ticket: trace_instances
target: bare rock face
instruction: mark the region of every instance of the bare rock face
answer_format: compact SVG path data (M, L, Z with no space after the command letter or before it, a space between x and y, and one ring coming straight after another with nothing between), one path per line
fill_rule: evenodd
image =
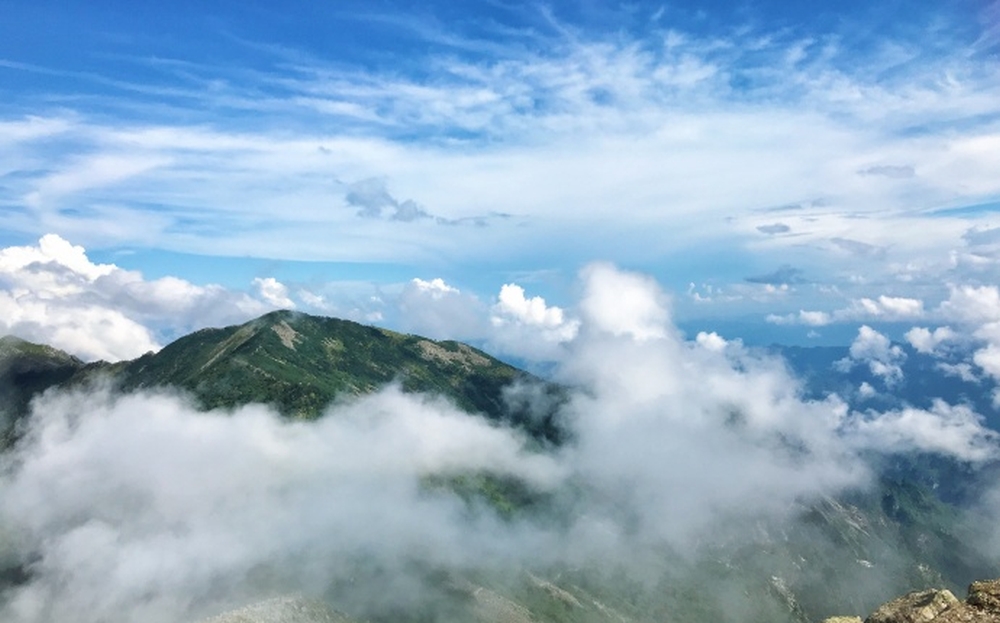
M969 587L968 596L965 601L958 601L950 591L932 589L923 591L913 592L882 605L864 623L1000 623L1000 579L994 580L973 582Z
M966 601L969 605L985 611L990 611L996 613L1000 613L1000 579L994 580L972 582L969 588L969 595Z
M931 621L948 608L960 602L949 590L928 589L930 590L912 592L882 605L872 614L867 618L865 623L925 623Z
M320 602L309 600L296 596L285 596L271 599L218 615L202 621L201 623L355 623L352 619L333 610Z

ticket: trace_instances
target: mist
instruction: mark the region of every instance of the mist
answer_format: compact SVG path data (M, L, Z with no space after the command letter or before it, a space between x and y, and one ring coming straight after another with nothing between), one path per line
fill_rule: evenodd
M745 549L777 542L809 527L798 521L806 508L872 485L871 452L930 451L973 463L996 458L996 437L967 409L858 414L837 397L807 401L783 362L711 333L687 341L671 323L669 297L650 279L598 263L581 273L580 325L553 377L570 389L555 417L569 440L557 448L544 447L521 431L463 412L443 398L403 393L397 386L333 404L314 422L289 421L262 404L203 413L183 394L163 391L121 395L107 385L50 393L35 401L21 441L3 459L0 481L0 562L25 568L27 576L0 596L0 619L13 623L134 621L182 623L271 596L295 591L321 598L354 616L383 620L406 613L440 621L452 617L448 589L480 577L514 577L530 571L609 578L657 591L715 578L722 618L748 621L745 581L718 574ZM539 501L539 509L510 515L437 484L471 473L518 481ZM887 550L878 570L865 576L855 559L817 532L812 555L851 565L845 580L874 593L878 575L905 563ZM544 400L544 393L525 385L509 391L511 403ZM787 566L774 555L764 578ZM949 431L943 443L934 430Z

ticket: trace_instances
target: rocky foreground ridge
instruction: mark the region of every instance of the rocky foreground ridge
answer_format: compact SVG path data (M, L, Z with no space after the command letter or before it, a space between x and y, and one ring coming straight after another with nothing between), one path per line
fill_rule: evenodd
M967 598L963 601L958 600L951 591L944 589L931 589L912 592L888 602L882 605L866 619L863 623L1000 623L1000 579L984 581L976 581L969 586ZM861 623L860 617L834 617L825 619L824 623Z
M931 589L912 592L888 602L876 609L863 623L1000 623L1000 579L974 582L969 586L967 599L960 601L948 589ZM268 600L204 620L199 623L355 623L354 619L333 610L321 603L296 596L288 596ZM530 623L533 619L528 611L523 611L519 617L511 617L508 611L485 612L480 608L475 619L487 623L515 620L519 623ZM862 619L856 616L829 617L822 623L862 623Z

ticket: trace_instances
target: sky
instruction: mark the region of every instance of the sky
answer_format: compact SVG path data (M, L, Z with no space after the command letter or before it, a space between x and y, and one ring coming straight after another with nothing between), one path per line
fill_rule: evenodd
M578 327L581 272L603 263L651 276L668 292L673 320L693 338L701 330L754 343L848 344L868 325L901 340L911 328L953 330L962 294L995 295L1000 248L1000 2L844 2L820 9L784 2L629 3L496 1L463 3L339 2L288 7L265 2L137 3L0 2L0 330L60 346L87 359L135 357L195 328L239 322L279 306L488 345L500 354L541 359Z
M333 406L314 424L282 420L263 404L207 414L168 390L122 395L100 387L48 393L34 402L18 445L0 459L0 563L31 563L31 578L1 596L0 619L15 621L191 620L281 589L317 594L355 579L356 561L374 560L398 586L375 583L352 613L423 593L409 571L416 560L444 569L483 564L581 564L619 556L626 569L668 546L684 556L694 544L758 542L757 521L794 522L796 502L822 500L874 484L872 458L924 452L974 467L998 462L1000 435L969 403L944 401L930 382L926 404L878 403L873 397L894 395L916 354L931 358L939 375L960 378L1000 401L1000 3L970 0L863 3L706 2L702 3L336 2L295 5L255 2L0 2L0 333L51 344L86 360L131 359L198 328L239 323L278 308L338 316L429 336L469 341L501 357L538 366L569 389L559 413L575 437L567 446L542 452L517 430L489 425L436 397L402 394L396 386ZM479 470L517 478L553 496L567 490L568 523L556 527L468 513L454 496L427 493L426 477ZM810 398L781 361L753 347L773 341L847 346L836 367L870 372L849 394ZM832 576L878 600L895 568L891 556L870 567L852 558ZM991 479L980 504L983 555L1000 558L1000 490ZM548 408L544 393L517 386L509 396Z

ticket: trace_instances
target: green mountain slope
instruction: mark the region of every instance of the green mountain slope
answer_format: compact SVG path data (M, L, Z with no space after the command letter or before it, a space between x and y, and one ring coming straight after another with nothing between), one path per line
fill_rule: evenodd
M202 330L175 341L158 352L109 368L125 390L162 386L178 387L192 392L206 408L228 407L255 402L273 404L287 417L314 418L337 396L371 393L391 382L399 382L404 390L449 396L462 408L500 418L507 414L502 398L502 388L520 379L529 379L527 374L467 345L454 342L437 342L414 335L407 335L339 319L278 311L239 326Z
M446 396L464 410L523 425L532 433L551 440L558 436L553 424L510 409L503 399L504 388L518 381L539 382L536 378L468 345L452 341L439 342L340 319L277 311L240 325L200 330L177 340L156 353L149 353L135 360L109 364L105 362L86 364L56 349L9 337L0 341L0 401L4 406L8 424L26 413L30 399L50 387L75 385L107 377L124 391L165 387L178 388L192 393L204 408L228 408L251 403L271 404L288 418L315 419L334 398L371 393L395 381L406 391Z
M0 341L0 449L11 443L14 433L13 427L16 420L27 411L31 398L48 388L66 382L81 370L85 366L82 361L64 352L49 346L34 344L12 336L1 336Z

